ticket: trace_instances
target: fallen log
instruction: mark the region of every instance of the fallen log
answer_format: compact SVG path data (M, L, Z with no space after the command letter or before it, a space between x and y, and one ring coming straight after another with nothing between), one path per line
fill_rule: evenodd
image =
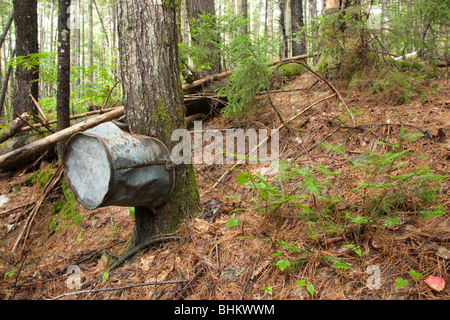
M0 134L0 143L2 143L7 140L14 136L17 132L19 132L24 123L22 119L26 119L27 120L29 119L29 115L26 113L21 114L22 120L19 116L13 120L10 125L4 132Z
M228 71L217 74L211 75L208 76L183 85L183 91L189 91L207 84L211 82L217 81L225 78L231 75L238 70L230 70L232 71ZM269 67L274 66L280 63L293 61L302 60L312 56L313 55L304 54L306 55L301 55L283 59L279 60L275 60L269 63L268 65Z
M22 147L0 156L0 169L14 164L15 162L39 152L60 141L68 138L76 133L96 126L104 122L118 118L124 114L124 107L120 107L116 109L72 126L63 130L57 132L51 135Z
M117 109L118 107L114 107L107 109L90 111L72 116L70 116L70 120L73 120L81 118L99 114L103 114ZM50 120L46 122L47 125L54 124L58 123L56 119L52 120ZM39 128L43 125L41 124L32 124L33 128ZM19 130L22 131L26 131L30 129L27 125Z

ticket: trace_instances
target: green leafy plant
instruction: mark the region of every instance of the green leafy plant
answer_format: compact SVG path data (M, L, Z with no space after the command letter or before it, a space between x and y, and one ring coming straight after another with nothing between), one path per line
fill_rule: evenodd
M361 257L362 252L360 246L356 246L353 244L347 244L343 246L351 249L357 254L357 255Z
M409 282L407 282L409 281L400 277L395 279L395 285L400 288L407 286Z
M228 224L224 227L228 227L226 228L231 227L238 226L239 224L240 218L231 218L228 220Z
M296 282L295 285L302 286L306 286L306 289L310 294L312 298L314 295L314 290L315 290L314 286L309 282L311 281L302 280L300 280Z
M273 287L271 286L267 286L264 284L261 289L263 292L264 290L264 296L269 295L272 297L273 295Z
M102 282L106 282L109 278L109 269L105 271L102 276Z
M410 269L409 274L412 278L418 278L422 277L422 274L418 272L414 271L416 270L411 270Z
M281 259L279 259L275 264L276 267L282 271L283 271L287 268L290 267L291 264L289 260Z

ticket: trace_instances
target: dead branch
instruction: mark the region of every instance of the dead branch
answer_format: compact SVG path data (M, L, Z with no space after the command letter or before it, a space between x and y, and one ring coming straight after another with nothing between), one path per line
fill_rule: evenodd
M105 100L101 108L100 109L101 112L105 107L113 91L119 82L120 81L116 81L113 86L109 91Z
M16 116L20 119L21 119L23 123L24 123L29 127L38 133L39 133L39 130L33 127L33 125L25 118L24 118L16 112L15 111Z
M41 115L45 122L47 122L48 121L42 109L36 100L31 94L31 93L29 94L40 115Z
M334 92L345 107L349 113L352 120L353 125L356 126L356 122L355 120L352 112L348 107L345 101L342 97L338 91L331 83L326 80L316 72L310 68L307 64L302 62L303 61L288 61L290 62L285 62L280 64L278 67L282 65L290 63L294 63L302 65L322 81Z
M217 74L212 75L196 80L191 83L186 83L188 84L183 85L183 91L187 91L200 87L209 83L212 82L220 80L226 78L238 70L231 70L233 71L228 71ZM269 63L268 65L269 67L274 66L280 63L287 62L291 62L305 59L309 57L311 57L311 55L310 55L304 54L306 55L301 55L280 60L276 60Z
M25 248L27 239L33 222L43 202L59 181L61 177L63 172L63 168L60 163L54 174L50 180L46 185L39 200L36 203L32 211L16 241L12 250L13 255L23 237L23 243L22 247L21 254L22 255Z
M70 120L73 120L94 115L106 113L117 109L119 107L111 107L111 108L100 110L89 111L84 113L78 114L70 117ZM47 121L47 125L54 124L58 121L55 119L53 120L51 120ZM35 128L38 128L42 125L40 124L33 124L32 126ZM25 131L29 129L30 128L25 127L20 130L21 131Z
M0 143L2 143L7 140L14 136L20 129L23 125L24 123L22 119L23 119L27 119L28 121L29 115L26 113L21 114L22 120L21 118L18 117L12 121L8 129L7 129L2 133L0 135Z
M145 286L160 285L173 284L189 282L190 280L186 279L184 280L160 281L150 282L144 283L132 284L124 286L105 288L86 290L81 290L79 291L66 293L52 298L46 298L44 297L45 300L54 300L67 296L76 295L84 293L94 293L101 292L114 291Z
M395 126L400 126L411 127L416 129L422 133L422 134L427 135L431 140L433 136L432 135L428 130L424 130L414 125L409 124L395 123L368 123L366 124L359 124L359 125L354 127L355 129L359 129L360 127L367 126L390 126L388 125Z

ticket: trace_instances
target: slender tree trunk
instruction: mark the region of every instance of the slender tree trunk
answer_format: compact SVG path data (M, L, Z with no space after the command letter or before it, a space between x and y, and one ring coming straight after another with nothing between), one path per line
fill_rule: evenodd
M93 0L89 0L88 5L88 67L90 67L94 65L93 54ZM93 72L90 72L89 77L89 81L93 82Z
M14 7L11 13L5 26L4 27L2 34L0 36L0 48L2 47L3 43L6 38L6 36L14 18Z
M246 20L248 17L248 0L240 0L240 13ZM249 24L245 23L242 28L242 32L243 34L247 34L248 32L248 25Z
M288 0L279 0L279 7L280 11L279 20L279 31L281 40L280 43L280 59L287 58L288 56L288 43L286 27L285 22L285 11L286 1Z
M272 41L274 37L274 33L273 14L273 0L266 0L267 2L267 36L270 41ZM271 46L269 49L269 57L273 58L271 57L273 57L272 51L273 53L274 48Z
M292 19L291 23L292 27L292 55L294 56L301 55L306 53L306 43L304 39L299 38L298 32L300 34L301 29L304 25L304 21L303 6L302 0L291 0L292 4L291 9Z
M267 0L267 35L270 40L272 40L274 35L273 28L273 0Z
M214 0L190 0L190 18L193 19L200 20L200 15L206 14L210 14L215 16L215 4ZM201 78L213 74L220 72L220 57L217 51L212 44L206 47L210 49L207 55L210 65L210 69L202 71L199 76ZM192 41L198 44L202 44L202 39L196 39L192 35ZM220 34L216 34L216 39L208 39L216 42L220 42ZM193 24L191 20L191 26L191 28Z
M317 0L309 0L310 20L310 24L312 24L315 19L316 19L318 15L317 6ZM317 36L315 33L314 35L312 35L313 41L312 39L309 45L309 49L307 50L312 50L312 52L307 52L309 53L313 53L315 49L316 45L316 41L313 39ZM313 65L316 65L318 61L318 57L316 56L315 55L312 59Z
M0 116L4 115L3 114L3 108L5 100L8 87L9 80L12 73L12 69L13 69L12 65L9 65L7 69L6 74L3 80L3 83L1 88L0 99ZM11 59L14 58L15 52L14 50L11 57Z
M184 114L183 95L178 60L177 31L174 0L169 0L162 3L157 0L118 0L118 28L121 77L122 77L123 99L127 119L131 132L155 137L160 140L171 150L178 143L171 141L172 132L176 129L185 127ZM135 211L135 224L128 248L136 246L152 236L173 231L185 217L196 212L199 203L199 199L194 172L192 165L183 163L175 166L175 187L168 201L153 210L147 208L137 207Z
M70 16L68 12L67 12L71 2L70 0L59 0L58 9L58 61L57 84L57 130L60 131L70 126L70 31L67 24ZM61 159L63 153L65 141L58 142L58 153Z
M14 13L16 44L16 56L25 56L39 52L38 47L38 28L37 5L37 0L22 1L20 0L14 0ZM16 67L16 90L13 99L14 112L21 113L34 110L35 108L30 96L30 92L36 100L38 100L39 90L39 85L37 80L39 79L39 66L34 66L28 69L21 65Z

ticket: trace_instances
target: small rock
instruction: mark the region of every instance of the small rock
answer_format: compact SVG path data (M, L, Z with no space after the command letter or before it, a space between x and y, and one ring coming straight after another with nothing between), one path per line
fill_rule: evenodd
M440 257L448 260L450 257L450 250L447 249L441 246L442 247L439 247L436 253L436 255Z

